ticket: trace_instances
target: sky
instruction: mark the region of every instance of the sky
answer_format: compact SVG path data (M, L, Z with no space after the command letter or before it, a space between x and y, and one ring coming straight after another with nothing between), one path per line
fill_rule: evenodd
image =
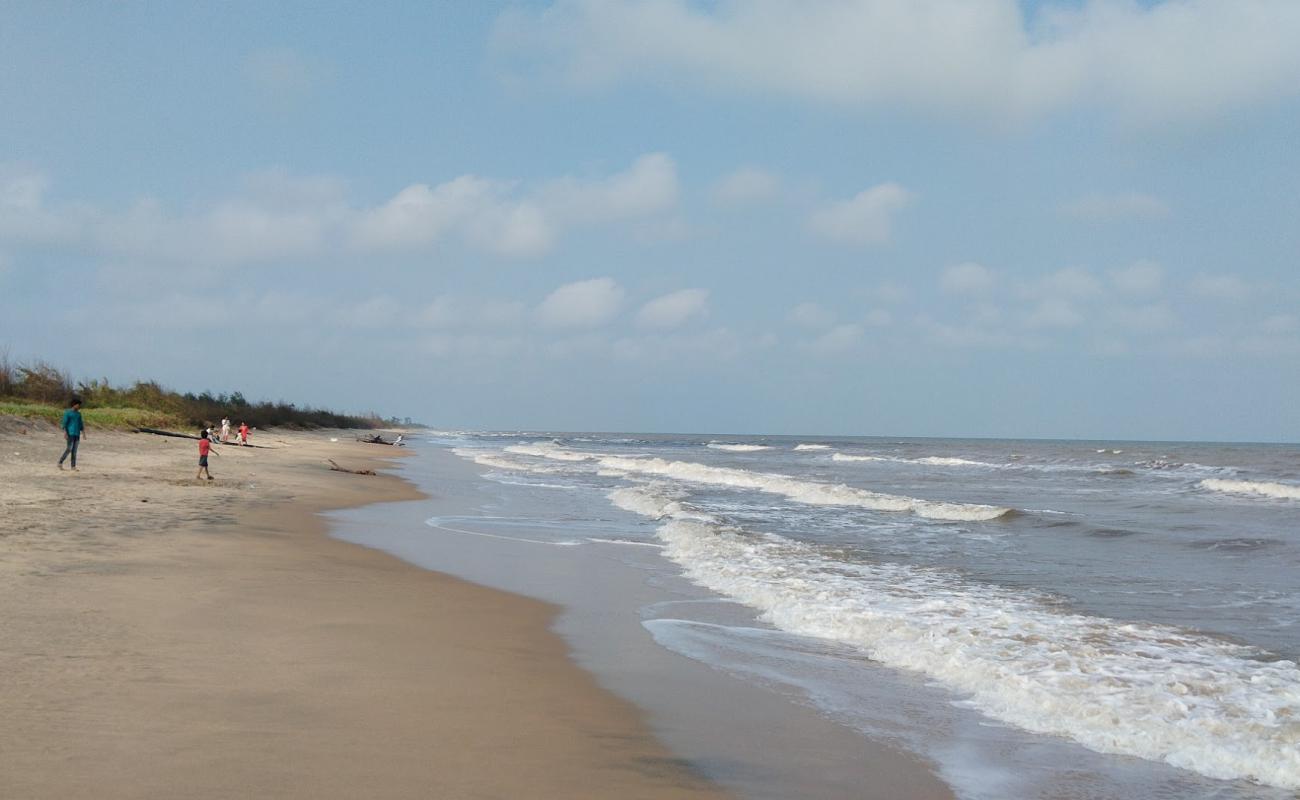
M189 4L0 2L0 355L51 361L79 378L154 379L180 391L213 391L417 419L439 428L1300 442L1300 10L1295 0L804 0L563 0L555 2Z

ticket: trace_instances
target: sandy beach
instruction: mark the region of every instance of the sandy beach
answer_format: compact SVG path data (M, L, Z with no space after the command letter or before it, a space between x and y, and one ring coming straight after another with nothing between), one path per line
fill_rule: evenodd
M81 448L79 473L56 470L62 440L52 427L0 419L0 738L0 795L7 798L452 797L550 797L703 798L723 795L666 751L650 734L636 708L605 691L568 659L565 643L550 630L554 607L422 570L384 554L329 538L318 511L419 496L398 478L330 472L326 458L353 469L381 469L400 452L321 435L259 430L253 441L266 449L218 448L211 482L195 481L196 443L191 440L91 430Z

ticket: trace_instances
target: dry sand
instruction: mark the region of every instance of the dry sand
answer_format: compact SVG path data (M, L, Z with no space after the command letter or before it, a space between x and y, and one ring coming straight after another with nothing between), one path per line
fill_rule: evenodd
M0 420L0 798L706 798L722 794L677 761L649 734L637 710L604 690L568 660L565 644L549 630L554 607L465 583L326 536L318 510L417 497L412 487L391 476L368 477L327 471L327 457L347 467L382 469L394 450L321 436L258 431L253 441L273 449L217 448L212 482L196 482L197 442L142 434L87 432L77 474L55 469L63 440L50 426Z

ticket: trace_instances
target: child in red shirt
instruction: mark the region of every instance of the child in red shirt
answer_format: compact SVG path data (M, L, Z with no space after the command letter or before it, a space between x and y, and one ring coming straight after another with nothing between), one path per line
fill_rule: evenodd
M248 438L250 429L245 422L241 422L239 430L239 434L241 441L241 445L248 445Z
M199 442L199 470L196 475L196 479L202 478L206 472L207 480L214 480L208 469L208 457L211 451L211 442L209 439L209 432L206 428L202 433Z

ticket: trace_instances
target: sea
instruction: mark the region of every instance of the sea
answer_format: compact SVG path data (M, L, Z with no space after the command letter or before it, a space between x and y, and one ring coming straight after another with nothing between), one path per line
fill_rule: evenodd
M960 798L1190 798L1295 800L1300 787L1300 445L854 437L435 431L417 436L400 470L432 497L395 509L359 509L336 514L336 534L468 579L555 602L563 611L556 628L603 684L644 708L659 735L686 761L747 797L854 797L862 787L856 741L925 768Z

